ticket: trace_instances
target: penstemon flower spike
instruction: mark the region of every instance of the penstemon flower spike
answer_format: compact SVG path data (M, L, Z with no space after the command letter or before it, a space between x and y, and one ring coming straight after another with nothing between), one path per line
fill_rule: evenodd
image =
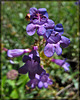
M43 36L43 44L44 46L44 41L46 41L44 49L44 52L45 56L50 57L52 57L56 51L56 53L59 57L62 53L62 48L67 48L70 43L70 39L66 38L68 37L62 36L64 32L64 31L63 27L61 23L58 23L56 26L53 20L52 22L51 18L50 20L46 9L47 8L39 8L39 9L32 7L31 9L30 7L29 14L27 14L25 18L26 18L27 21L29 21L31 22L27 25L26 30L27 34L30 36L34 35L37 29L37 32L39 39L39 45L37 46L33 46L32 50L30 49L18 49L8 50L7 53L8 57L13 58L13 57L17 57L24 54L29 53L28 55L24 55L22 59L22 60L24 63L24 65L18 69L18 73L20 74L24 74L28 73L30 80L31 81L27 82L27 86L33 88L38 87L39 89L44 88L48 88L48 85L52 85L53 83L53 81L49 78L49 74L47 73L46 72L43 66L44 65L40 65L41 60L40 59L40 38L39 36ZM53 59L49 61L53 62L62 67L67 71L69 70L69 65L70 67L69 63L66 62L66 58L65 60L55 59ZM12 64L15 63L11 60L10 61ZM39 54L38 52L39 50Z

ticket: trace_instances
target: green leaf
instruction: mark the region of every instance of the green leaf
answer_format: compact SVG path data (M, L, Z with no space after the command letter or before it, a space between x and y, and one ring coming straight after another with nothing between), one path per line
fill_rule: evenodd
M19 97L17 90L14 89L10 95L11 98L16 99Z
M17 85L19 85L23 83L28 81L29 80L28 75L28 74L24 75L21 75L17 83Z
M75 79L73 79L73 82L76 89L78 89L78 81Z
M14 88L16 87L15 82L15 80L7 80L6 82Z
M80 73L78 72L80 71L77 71L72 74L72 78L73 78Z
M6 77L5 75L2 79L1 85L3 88L6 81Z

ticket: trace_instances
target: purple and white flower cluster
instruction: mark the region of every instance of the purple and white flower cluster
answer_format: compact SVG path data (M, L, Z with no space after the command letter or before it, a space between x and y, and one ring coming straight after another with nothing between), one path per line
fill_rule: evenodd
M37 33L39 36L43 36L46 41L46 43L44 49L44 54L48 57L52 57L55 52L56 52L57 55L61 55L62 53L62 48L66 48L70 43L70 39L69 39L66 37L61 35L65 32L64 31L62 24L58 23L60 24L55 25L54 21L52 21L52 20L48 18L48 14L45 8L38 8L40 9L34 8L30 8L29 12L30 14L30 15L28 14L30 18L30 23L27 25L26 30L27 34L31 36L36 32L37 29ZM22 60L24 63L24 65L23 66L19 68L18 72L21 74L25 74L28 73L30 80L27 84L29 87L34 88L37 86L37 87L41 89L42 87L46 88L49 86L47 85L52 85L53 83L53 81L49 78L49 74L47 73L46 72L44 68L42 66L41 68L40 61L40 57L38 51L38 46L34 46L32 50L28 49L18 49L8 50L7 53L8 57L13 58L13 57L17 57L26 53L30 53L28 55L24 55ZM69 65L66 61L66 58L65 60L53 59L51 61L62 67L67 71L69 70ZM10 62L13 62L11 59Z

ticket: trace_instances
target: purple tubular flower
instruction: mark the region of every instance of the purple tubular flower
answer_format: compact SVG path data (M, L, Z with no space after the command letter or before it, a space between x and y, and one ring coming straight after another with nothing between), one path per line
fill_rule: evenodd
M60 43L61 37L58 33L57 34L54 30L50 35L46 41L47 41L46 44L45 48L44 49L44 54L48 57L54 56L53 55L55 51L57 53L57 55L61 55L62 54L62 50L60 46Z
M60 24L58 24L54 27L54 31L56 32L60 32L58 33L60 34L62 35L64 32L64 30L62 24L58 23Z
M11 50L8 50L7 53L8 57L12 57L10 58L14 57L17 57L25 53L27 53L31 50L27 49L15 49Z
M48 57L52 57L55 52L58 54L56 55L61 55L62 54L62 50L58 43L57 44L53 44L47 43L47 44L44 49L44 54Z
M34 79L35 78L35 74L39 74L39 76L42 72L43 71L45 70L41 68L43 67L40 66L40 58L38 53L37 50L32 50L28 56L26 55L24 56L22 60L24 60L22 61L26 63L21 67L19 68L18 72L22 74L26 74L28 72L29 73L29 77L30 79Z
M38 84L38 88L40 88L41 90L42 87L47 88L49 86L47 85L52 85L53 83L51 79L49 78L49 74L47 74L44 70L41 74L41 75L36 74L35 77L35 78L39 80Z
M65 36L61 36L57 31L56 33L53 29L53 31L51 30L50 34L48 35L48 39L46 35L45 34L46 41L46 45L44 49L44 54L48 57L54 56L53 55L55 51L57 54L57 55L61 55L62 53L62 47L61 49L60 45L64 48L68 46L70 43L70 39L66 38ZM51 32L52 32L52 33L51 34Z
M40 36L44 35L46 33L46 29L53 29L55 25L53 21L49 19L48 18L48 14L45 8L41 8L37 10L36 8L30 8L30 12L29 10L30 14L30 23L27 25L26 30L27 34L31 36L35 33L35 32L37 28L37 34Z
M62 60L58 59L52 59L51 61L64 68L66 72L67 70L68 72L69 68L70 64L66 62L66 59Z

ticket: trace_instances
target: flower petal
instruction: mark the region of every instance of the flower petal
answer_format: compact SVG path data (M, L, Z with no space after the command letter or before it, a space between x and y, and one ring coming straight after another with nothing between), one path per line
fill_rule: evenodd
M48 43L54 43L55 44L61 40L61 36L57 33L54 31L53 30L52 34L50 34L49 38L47 40Z
M54 22L55 21L53 21L49 19L48 18L48 22L43 25L46 29L53 29L55 25Z
M24 49L24 53L28 53L32 51L29 49Z
M15 64L13 60L9 60L11 64Z
M55 52L56 52L58 56L62 54L62 48L60 46L56 46L55 48Z
M64 71L68 71L69 69L70 64L66 62L61 66L66 70Z
M27 69L26 63L25 65L19 68L18 72L21 74L26 74L28 71L28 67Z
M47 83L49 84L47 85L52 85L53 83L53 82L49 77Z
M51 34L53 30L54 29L47 29L45 34L43 35L46 40L48 39Z
M64 48L66 48L70 43L70 39L66 38L68 37L62 36L61 35L61 39L62 43L59 44Z
M41 77L37 74L35 74L35 78L39 80L40 78Z
M41 14L48 18L48 14L46 10L46 8L39 8L38 10L40 14Z
M54 27L54 31L59 32L61 34L63 34L64 30L62 24L58 23L60 24L58 24Z
M38 51L33 49L29 54L30 57L33 58L33 56L38 56L39 58L39 54ZM31 56L31 54L32 54L32 55Z
M27 25L26 30L27 34L31 36L35 33L36 29L36 26L33 24L31 23Z
M46 33L46 29L42 26L40 26L37 31L37 33L40 37L41 36Z
M38 65L38 69L36 73L39 75L41 75L41 73L45 71L40 65Z
M35 73L34 72L30 72L29 70L29 77L30 79L34 79L35 77Z
M32 83L31 86L32 89L36 88L35 87L34 83Z
M48 88L48 83L46 81L43 85L44 88Z
M30 57L26 55L25 54L22 60L23 62L27 62L27 60L31 60L31 57Z
M66 59L65 60L55 59L50 60L55 63L60 66L61 66L65 63Z
M33 46L33 50L38 50L38 46Z
M29 59L26 63L26 67L27 66L29 71L32 73L33 73L37 72L39 64L38 62L33 60L32 58L31 61Z
M33 56L33 60L38 61L36 62L40 63L40 57L37 56Z
M43 86L43 82L41 80L38 84L38 88L40 88L40 90Z
M53 56L55 48L54 50L54 48L53 44L48 43L45 47L44 50L44 54L48 57L49 57Z
M35 14L37 10L37 8L33 7L32 8L31 7L29 11L30 15L31 15Z

